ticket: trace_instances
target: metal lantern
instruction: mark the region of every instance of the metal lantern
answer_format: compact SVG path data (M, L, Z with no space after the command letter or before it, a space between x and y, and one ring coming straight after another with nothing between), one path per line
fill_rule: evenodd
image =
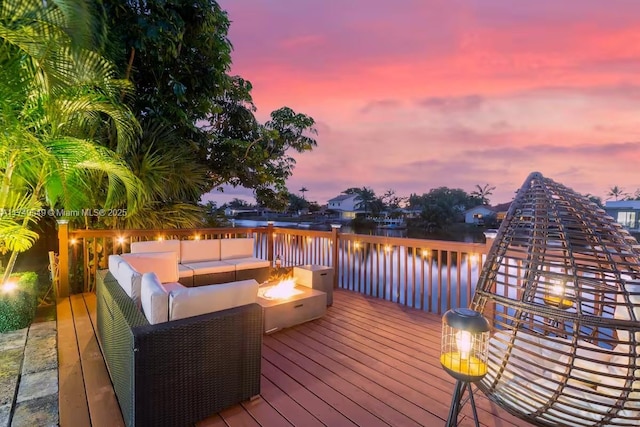
M470 383L481 380L487 372L488 343L490 335L490 324L479 312L464 308L458 308L447 311L443 317L440 362L445 371L457 380L446 426L456 426L459 411L463 405L462 398L466 390L472 406L476 426L479 425L473 394Z
M443 317L441 349L440 361L443 368L453 377L462 381L473 382L482 379L487 371L488 345L490 326L487 320L478 312L465 308L458 308L447 311Z
M571 308L573 305L573 298L575 296L572 290L573 286L572 282L567 280L566 276L555 276L552 274L546 276L546 280L541 280L541 284L544 288L543 302L547 305L565 310Z

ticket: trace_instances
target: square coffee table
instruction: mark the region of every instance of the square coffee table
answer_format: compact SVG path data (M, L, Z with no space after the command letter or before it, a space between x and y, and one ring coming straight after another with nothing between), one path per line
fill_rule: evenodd
M326 313L327 299L326 293L318 290L309 288L305 286L296 286L294 289L297 294L284 298L270 298L265 295L265 291L272 287L273 284L268 283L260 286L257 301L263 308L263 314L264 332L267 334L289 327L322 317Z

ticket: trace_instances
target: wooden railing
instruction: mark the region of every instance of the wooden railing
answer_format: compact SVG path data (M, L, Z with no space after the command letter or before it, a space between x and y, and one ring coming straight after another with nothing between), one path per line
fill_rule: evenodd
M327 231L276 228L271 225L265 227L163 230L68 230L67 224L59 224L60 258L60 294L94 290L97 270L108 267L108 255L129 252L130 242L163 239L197 239L253 237L255 241L254 256L272 261L279 255L283 266L314 264L334 267L334 286L351 290L431 312L442 313L452 307L468 306L491 243L471 243L349 234L341 234L338 228Z

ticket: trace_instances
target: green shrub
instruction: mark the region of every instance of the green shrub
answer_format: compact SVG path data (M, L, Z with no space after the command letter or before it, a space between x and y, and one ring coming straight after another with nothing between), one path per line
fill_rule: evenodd
M19 329L27 327L32 321L35 315L37 306L37 274L33 272L26 272L13 275L10 280L17 282L17 287L12 290L6 290L0 286L0 333Z

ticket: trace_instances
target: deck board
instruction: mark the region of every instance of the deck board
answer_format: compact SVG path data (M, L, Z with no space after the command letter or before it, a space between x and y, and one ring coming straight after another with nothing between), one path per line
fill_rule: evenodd
M61 426L90 426L89 412L82 372L76 336L76 331L71 308L70 299L58 299L56 310L58 354L59 400L59 421Z
M82 295L77 294L70 297L76 330L78 346L80 353L80 358L86 391L87 401L89 405L89 412L92 426L101 427L99 426L112 427L125 426L116 398L94 331L94 324L91 320L85 300Z
M428 378L429 384L438 386L439 392L432 391L428 396L432 399L436 399L448 408L455 381L441 369L439 362L439 352L441 323L434 322L433 315L413 310L405 314L388 310L388 305L383 301L373 301L366 307L358 303L348 306L339 306L341 323L333 327L343 326L350 330L350 335L340 330L334 335L340 337L348 335L352 340L361 340L361 337L373 337L370 342L372 357L381 352L385 354L377 358L384 364L397 368L409 375L416 375L416 369L423 378ZM504 420L504 426L522 425L523 421L501 410L478 392L476 400L480 422L490 424L499 412ZM472 418L471 407L465 406L462 413ZM385 316L380 317L380 309L385 309ZM403 360L408 362L404 365L396 363ZM416 334L406 332L412 330L421 332ZM370 332L374 325L376 332ZM327 323L330 319L322 319Z
M324 426L321 422L302 406L285 393L263 375L261 383L261 397L272 405L291 425L298 426L320 427Z
M294 357L295 362L299 364L307 363L317 377L324 378L330 386L339 391L347 397L359 403L370 412L389 424L394 425L419 426L420 424L411 419L412 414L419 411L424 416L421 409L395 394L389 392L389 390L346 366L326 356L316 349L316 343L309 337L296 331L290 334L278 336L278 341L285 345L294 346L305 353L297 353ZM310 363L303 359L309 357L314 362Z
M379 299L367 297L349 291L337 290L334 295L334 304L321 319L265 336L263 344L261 395L255 399L234 406L197 423L199 427L236 426L367 426L443 426L447 415L455 382L439 365L441 317ZM68 341L73 339L79 364L83 356L84 384L71 388L65 393L93 393L98 378L103 384L107 370L101 357L95 357L95 294L66 299L66 314L64 302L59 302L59 329L63 334L59 352L71 353ZM475 393L481 426L486 427L525 427L531 425L508 414L479 393ZM458 421L461 427L474 426L471 409L466 404ZM88 401L92 412L95 396L84 396L74 401ZM94 415L96 426L100 417L106 417L103 426L111 422L107 414ZM64 424L61 408L61 425L91 425L83 423ZM71 305L77 330L72 330ZM67 407L65 413L84 410ZM68 373L71 365L67 362L65 369ZM78 353L77 342L84 352ZM73 421L79 420L73 412Z

